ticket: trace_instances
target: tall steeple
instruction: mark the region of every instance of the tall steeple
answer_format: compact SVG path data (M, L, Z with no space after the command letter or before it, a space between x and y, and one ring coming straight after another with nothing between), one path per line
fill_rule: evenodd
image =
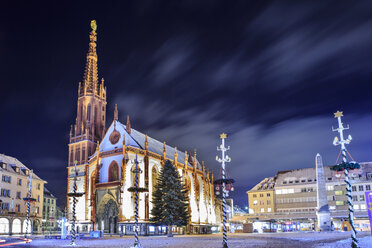
M94 153L97 142L103 138L104 132L106 127L105 123L106 119L106 89L103 78L100 84L98 79L97 52L96 53L97 27L95 20L91 20L91 29L89 37L90 41L87 56L85 71L82 83L79 82L78 89L77 114L74 132L70 134L69 155L70 153L69 164L71 166L73 161L77 160L79 164L87 163L89 157Z
M98 87L97 89L98 81L98 76L97 61L98 59L96 51L97 32L96 34L97 26L95 20L91 20L91 27L92 29L90 33L90 37L89 50L88 50L86 66L84 76L83 82L84 90L87 93L97 93Z

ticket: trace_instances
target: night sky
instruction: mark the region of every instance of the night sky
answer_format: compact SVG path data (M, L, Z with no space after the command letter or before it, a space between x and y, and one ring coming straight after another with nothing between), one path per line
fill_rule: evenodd
M57 196L62 206L65 202L67 153L70 125L75 123L78 81L82 81L88 48L91 19L97 19L97 45L99 78L104 78L108 89L107 127L113 119L114 104L118 104L120 122L125 123L126 115L130 115L132 127L170 145L190 151L196 148L199 160L205 160L207 167L213 170L216 178L220 176L220 166L215 160L220 133L226 132L232 162L227 165L228 175L236 180L236 191L232 194L236 203L242 206L248 205L246 192L265 177L274 176L277 171L299 168L314 167L316 153L321 153L325 164L334 164L340 149L331 144L336 133L330 129L338 124L332 114L338 110L344 111L344 124L350 124L350 133L354 138L348 149L356 161L372 161L372 133L370 129L372 121L372 3L368 1L302 1L298 4L294 1L178 1L105 1L100 5L78 1L58 5L53 1L45 2L16 1L0 4L0 77L1 87L0 110L0 152L17 158L48 183L49 190Z

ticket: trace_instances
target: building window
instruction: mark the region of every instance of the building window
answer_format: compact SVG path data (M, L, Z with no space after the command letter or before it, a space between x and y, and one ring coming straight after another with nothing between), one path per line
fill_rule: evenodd
M330 211L331 210L335 210L337 208L334 206L329 206Z
M334 186L332 185L328 186L327 185L327 190L333 191L334 190Z
M11 183L11 177L9 176L3 175L2 178L3 183L4 182Z
M16 204L16 211L19 212L20 212L20 204Z
M109 182L118 181L119 179L119 172L118 163L117 165L116 161L112 161L109 167L108 180Z
M269 209L266 211L271 212L271 208L267 208Z
M253 194L253 198L256 198L258 196L255 194Z
M1 196L8 197L10 197L10 190L5 189L1 189Z
M285 181L283 181L283 184L287 184L287 182Z
M38 184L37 187L38 190L40 190L40 184Z
M309 179L306 181L311 182L312 182L312 179Z
M265 212L264 211L264 208L261 208L261 213Z
M17 185L20 185L21 187L22 183L22 179L18 178L17 181Z
M359 205L357 204L355 204L354 207L355 210L358 210L359 209Z
M270 197L270 193L267 193L267 197Z
M356 186L352 186L352 191L357 191Z
M253 205L257 205L257 200L255 200L254 202L253 200Z
M365 210L366 208L366 204L362 204L360 205L360 209L361 209Z
M274 192L277 194L282 194L282 190L279 189Z
M16 195L16 199L21 199L21 192L17 192Z
M360 195L360 201L364 201L365 199L364 195Z
M87 120L90 121L91 110L91 106L89 105L88 104L87 113Z
M260 197L263 197L263 194L260 194Z
M344 201L336 201L336 205L344 205Z
M269 200L267 200L267 205L270 205L271 203L271 201Z
M371 189L370 185L366 185L366 191L370 191Z
M343 191L335 191L335 195L343 195Z
M47 201L48 205L50 203L50 199L48 199Z
M355 195L353 196L352 197L353 202L354 201L358 201L358 197L359 196Z
M37 202L40 202L40 196L38 194L37 198Z
M359 191L364 191L364 186L363 185L359 185Z

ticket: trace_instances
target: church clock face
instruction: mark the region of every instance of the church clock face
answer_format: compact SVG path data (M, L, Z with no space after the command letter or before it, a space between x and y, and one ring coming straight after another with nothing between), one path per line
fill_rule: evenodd
M115 145L114 144L118 143L118 142L120 138L120 133L115 129L114 129L109 138L109 139L111 143L111 144Z

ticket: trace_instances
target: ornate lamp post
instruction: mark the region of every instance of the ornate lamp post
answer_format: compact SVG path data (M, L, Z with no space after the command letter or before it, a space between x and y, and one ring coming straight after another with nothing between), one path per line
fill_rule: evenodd
M349 212L349 222L352 229L352 236L351 234L352 242L352 248L359 248L358 241L356 237L356 230L354 224L354 211L351 192L351 185L349 181L349 171L360 168L359 164L355 162L347 162L346 153L346 149L345 144L349 144L353 138L349 135L345 141L343 134L343 130L349 129L349 126L343 128L343 124L341 120L343 113L338 110L333 116L338 119L338 128L334 129L332 126L332 131L338 131L340 138L336 137L334 138L333 145L337 146L338 145L342 146L341 147L342 159L342 163L331 167L330 169L340 172L344 171L345 178L346 188L348 200Z
M228 155L225 155L225 151L230 150L230 147L225 148L225 140L228 136L224 133L223 132L220 136L220 137L222 141L221 145L217 148L217 150L222 152L222 157L220 158L219 159L216 155L216 159L220 164L221 162L222 170L222 180L221 178L222 186L222 198L223 206L222 204L223 210L223 248L228 248L227 238L226 229L226 198L227 194L226 185L231 183L230 179L226 179L225 172L225 162L230 162L231 160Z
M27 206L26 224L26 225L25 239L27 239L27 235L28 229L30 218L30 206L31 202L35 202L36 200L36 199L31 197L32 181L32 176L33 170L30 171L29 184L29 188L27 197L26 197L22 199L26 202Z
M142 172L142 171L138 166L138 161L137 154L134 162L136 166L135 169L132 170L133 173L135 173L135 186L133 187L128 188L128 191L131 192L135 192L135 242L133 246L133 248L142 248L141 244L140 244L138 236L138 232L140 228L138 224L138 194L143 192L147 192L148 190L147 188L143 188L139 187L138 177Z
M78 193L77 190L77 174L78 176L77 169L77 161L75 161L75 174L74 179L73 192L67 194L69 197L73 197L73 209L72 216L73 214L72 225L72 230L71 228L72 237L70 245L73 246L77 245L76 244L75 242L76 236L75 226L76 218L76 213L75 209L76 209L77 198L85 194L83 193Z

